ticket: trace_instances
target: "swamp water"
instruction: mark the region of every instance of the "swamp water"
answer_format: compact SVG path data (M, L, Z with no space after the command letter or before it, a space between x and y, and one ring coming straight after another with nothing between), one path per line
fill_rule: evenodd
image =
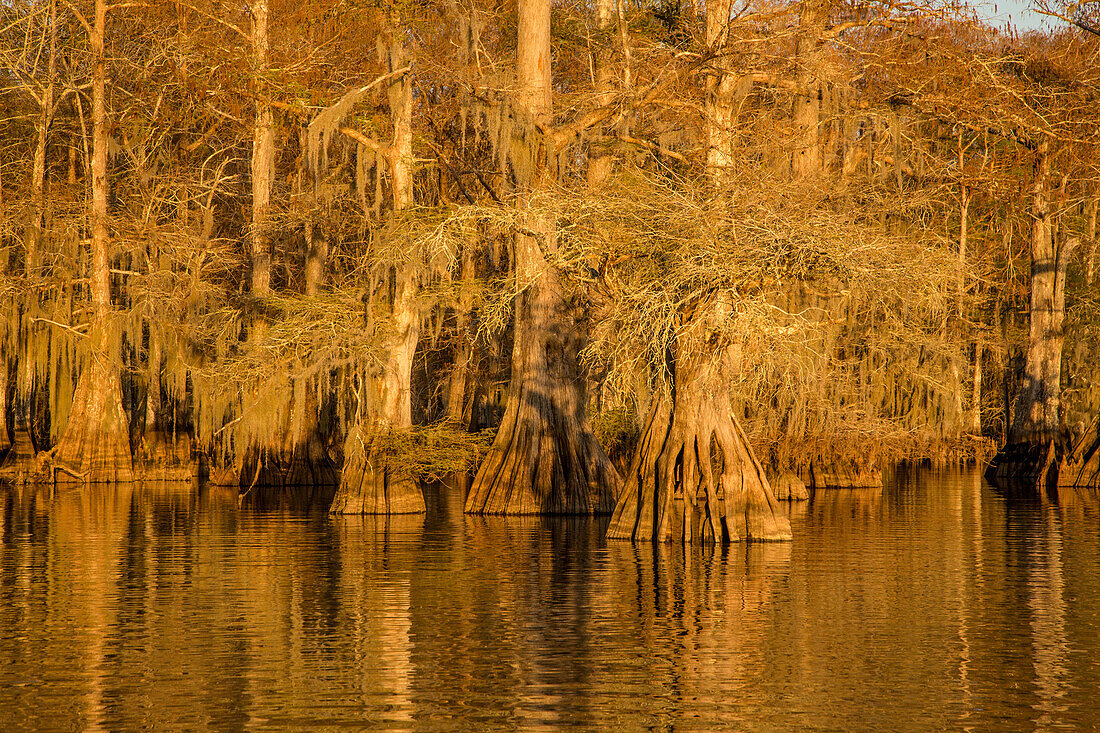
M330 518L323 510L241 508L234 494L148 487L58 491L0 488L0 730L395 730L578 729L593 730L858 729L875 730L1091 728L1100 726L1100 514L1095 497L1074 495L1010 502L972 472L903 475L880 491L830 491L790 508L795 542L705 550L604 541L606 519L464 518L460 489L432 488L427 516Z

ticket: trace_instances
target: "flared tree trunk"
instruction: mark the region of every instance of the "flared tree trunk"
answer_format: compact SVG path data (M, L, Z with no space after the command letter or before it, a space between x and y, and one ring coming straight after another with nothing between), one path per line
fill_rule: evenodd
M91 201L92 257L90 279L93 321L89 336L90 349L74 395L74 401L66 427L53 451L53 461L67 474L88 483L127 482L133 479L128 423L122 404L120 378L112 347L109 242L108 232L107 129L105 98L105 64L104 41L107 8L105 0L96 0L94 23L90 39L93 63L92 97L93 147L91 166Z
M789 520L781 510L762 468L755 458L744 433L732 415L725 371L709 365L710 350L694 339L679 338L673 356L673 386L671 396L655 399L633 458L607 534L609 539L687 543L748 541L784 541L792 538Z
M587 420L584 377L577 358L581 341L558 274L548 263L544 252L555 249L554 225L531 211L515 236L515 277L525 286L516 301L512 372L504 418L492 446L477 473L466 501L465 512L477 514L582 514L611 512L620 480L594 435ZM517 87L516 106L533 131L536 124L549 124L552 114L549 0L521 0L518 6ZM518 169L531 171L525 186L547 185L548 173L543 151L530 142Z
M384 361L372 378L372 391L345 443L345 462L331 512L339 514L394 514L424 512L426 508L422 490L409 468L394 453L392 446L412 428L411 409L412 364L420 334L420 314L416 298L419 280L415 262L400 263L392 269L391 331L383 347ZM393 193L393 213L398 215L413 205L412 166L412 80L406 73L391 84L388 93L394 127L394 136L390 161ZM404 59L404 51L394 27L390 47L390 72L401 69Z

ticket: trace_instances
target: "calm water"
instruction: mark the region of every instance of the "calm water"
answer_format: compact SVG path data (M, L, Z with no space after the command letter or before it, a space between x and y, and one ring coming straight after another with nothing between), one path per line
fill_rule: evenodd
M322 512L241 508L232 494L144 488L57 492L0 489L0 730L190 729L587 730L844 729L876 730L1086 728L1100 726L1100 525L1096 498L1074 496L1010 503L971 472L901 477L882 492L834 491L791 509L795 543L696 552L602 540L603 521L463 518L460 490L432 490L428 517L330 518Z

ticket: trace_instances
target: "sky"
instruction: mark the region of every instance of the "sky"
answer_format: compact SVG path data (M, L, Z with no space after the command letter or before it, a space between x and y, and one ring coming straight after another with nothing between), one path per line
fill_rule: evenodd
M1054 20L1036 13L1030 9L1033 5L1032 0L971 0L973 5L990 21L995 24L1010 22L1019 30L1023 31L1037 29L1045 25L1053 24Z

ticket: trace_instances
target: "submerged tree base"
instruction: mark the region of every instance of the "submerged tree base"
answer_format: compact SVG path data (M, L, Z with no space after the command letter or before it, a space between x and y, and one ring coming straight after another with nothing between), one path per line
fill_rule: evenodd
M18 428L14 432L14 439L6 455L0 463L0 478L17 484L28 483L46 476L40 473L40 463L36 459L36 455L29 431Z
M781 501L804 501L810 498L808 486L796 473L786 471L777 475L774 481L770 482L776 498Z
M1100 489L1100 416L1089 429L1075 439L1039 441L1030 442L1020 441L1008 444L999 451L985 472L986 479L999 487L1032 487L1038 489L1059 486L1095 489Z
M149 432L143 437L135 459L135 464L139 467L142 480L148 481L189 482L198 475L198 466L193 457L191 436L184 434L173 434L164 430L156 429Z
M761 467L755 458L742 430L722 403L703 396L702 390L680 390L675 399L655 400L607 534L609 539L684 543L752 541L785 541L793 539L789 521L780 509Z
M807 477L806 484L813 489L884 488L882 471L878 467L869 465L862 465L852 461L835 460L831 461L814 460L809 465L804 473Z
M283 484L288 487L317 486L335 487L340 484L340 473L319 438L313 436L305 440L294 449L284 475Z
M386 435L376 434L366 437L366 430L357 425L348 437L345 449L345 459L338 488L332 502L330 514L409 514L426 512L426 506L422 490L406 464L392 454Z
M132 459L129 440L128 420L122 405L120 384L117 372L101 363L96 354L89 357L78 382L69 419L63 434L48 456L56 480L68 482L99 483L125 483L133 481Z
M578 414L580 410L570 400L575 397L570 386L563 388L561 396L570 404L559 404L552 394L542 394L524 384L515 398L509 400L507 410L494 442L476 475L465 504L465 513L490 515L573 514L606 514L613 511L620 479L589 426Z

